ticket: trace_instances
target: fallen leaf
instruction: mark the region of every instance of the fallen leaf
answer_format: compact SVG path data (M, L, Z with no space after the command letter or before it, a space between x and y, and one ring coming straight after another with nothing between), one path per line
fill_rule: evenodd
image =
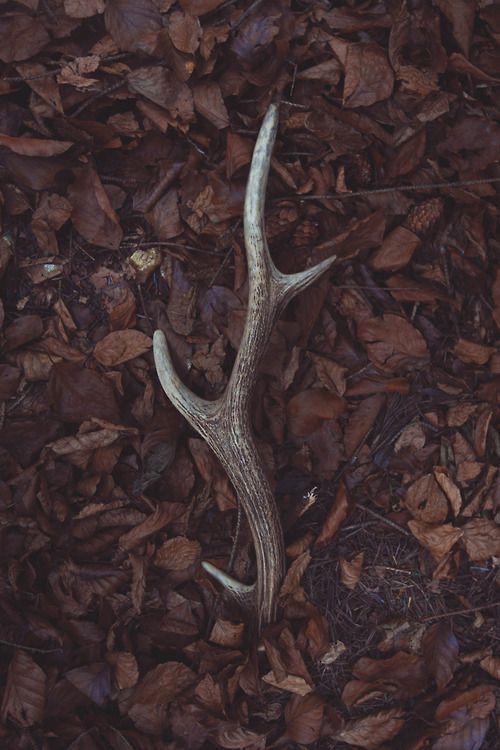
M408 229L402 226L398 226L384 238L383 242L380 248L373 253L370 258L370 264L376 271L395 271L401 269L409 263L414 253L420 247L421 242L418 236Z
M131 52L154 53L160 31L162 27L162 17L158 8L152 0L107 0L104 13L104 18L106 29L120 49Z
M64 0L64 9L67 16L74 18L87 18L97 14L103 13L105 8L105 4L104 0Z
M302 554L298 555L292 563L287 571L281 587L279 596L281 598L291 593L297 589L311 559L311 555L309 550L305 550Z
M103 662L96 662L96 663L81 667L71 670L65 674L65 678L73 685L91 700L99 706L104 706L111 692L111 682L109 665Z
M358 323L358 336L363 343L372 362L383 370L395 371L424 366L429 360L429 352L424 338L420 332L404 318L387 312L382 318L372 318L363 320Z
M415 481L407 490L404 500L404 504L416 519L430 523L437 523L445 521L448 514L448 504L445 496L433 474L426 474Z
M343 94L344 106L351 108L368 106L376 102L389 98L392 92L394 81L393 73L383 49L373 42L364 42L355 44L349 44L345 61L345 78Z
M37 208L33 214L31 226L34 235L41 250L50 255L57 255L59 250L55 232L60 229L63 225L70 217L72 212L72 208L69 202L63 197L57 194L50 194L44 193Z
M72 207L72 221L76 229L85 240L100 247L112 249L117 249L121 242L123 234L118 217L111 205L109 198L103 187L98 174L91 166L74 169L75 180L68 188L68 197Z
M378 750L383 743L394 738L403 726L405 722L405 717L401 709L393 708L355 720L348 722L345 727L335 734L335 738L348 744L358 746L366 750Z
M64 153L74 145L71 142L46 139L40 139L23 136L16 137L0 134L0 146L6 147L16 154L31 157L49 157L58 155Z
M119 690L123 690L131 688L135 686L139 678L139 670L136 658L131 652L121 651L116 651L108 654L106 658L113 668L113 674L114 682Z
M123 551L128 551L134 548L140 543L166 526L174 520L184 511L184 506L180 503L164 502L159 504L153 513L144 521L130 531L119 537L119 548Z
M470 364L485 365L493 354L497 351L495 347L487 346L460 338L452 351L464 362Z
M424 662L421 656L403 651L399 651L389 658L383 659L374 659L367 657L363 657L357 660L353 668L353 674L356 679L349 681L345 686L342 693L342 700L347 706L358 705L376 696L392 695L397 699L402 700L414 697L426 688L428 679Z
M178 11L173 11L168 18L168 30L170 38L175 47L180 51L186 53L195 53L199 46L202 30L199 20L191 15Z
M165 541L157 550L154 561L155 565L163 569L173 571L178 571L185 570L198 562L201 555L201 547L198 541L179 536Z
M422 641L422 650L428 671L434 676L438 690L442 690L452 679L455 671L458 665L458 660L459 644L453 632L450 624L446 622L441 622L433 625L428 628L424 634Z
M17 317L4 331L3 344L3 351L8 352L14 350L32 341L41 337L43 333L43 322L40 316L36 315L25 315Z
M469 557L473 561L477 561L486 560L491 557L500 557L500 527L495 521L484 518L475 518L468 522L463 528L463 544Z
M329 543L335 535L348 514L349 505L345 486L341 479L338 485L336 495L334 500L315 543L318 546L323 546Z
M436 740L433 746L433 750L480 750L490 725L489 719L473 719L467 723L457 732L446 734Z
M320 735L320 731L323 718L324 706L323 700L317 693L310 693L304 696L293 695L288 702L285 709L286 736L301 745L307 745L317 741Z
M197 112L202 115L218 129L223 129L229 126L229 119L226 107L224 103L219 85L214 81L205 81L195 86L193 90L194 101L194 105Z
M140 356L149 350L152 346L152 339L141 332L133 329L125 329L127 330L114 331L107 335L96 344L93 354L96 360L101 364L107 367L113 367Z
M194 16L199 16L204 15L214 10L222 4L225 0L179 0L179 3L183 10Z
M482 669L492 676L495 680L500 680L500 657L491 655L487 656L479 662Z
M240 648L242 645L245 628L245 623L235 623L227 620L217 619L210 634L209 641L218 645L230 648Z
M0 60L6 63L30 59L50 41L50 37L45 27L38 18L21 13L3 13L0 19Z
M447 18L451 22L453 34L465 55L469 56L469 48L474 26L476 7L474 0L436 0L436 4L439 9Z
M360 552L351 559L339 558L340 570L340 577L341 583L351 590L355 589L359 581L363 567L364 557L364 552Z
M249 729L234 723L225 722L217 729L216 736L217 743L226 750L237 750L249 747L255 748L259 750L264 747L261 741L265 740L265 735L259 734Z
M434 559L438 561L446 555L463 535L463 531L449 524L435 525L416 520L410 520L408 525L412 533L424 547L430 551Z
M266 683L280 690L285 690L301 696L304 696L310 693L313 689L309 683L302 677L291 674L285 676L283 680L278 681L275 676L273 670L262 676L262 680Z
M309 435L320 427L325 420L333 419L341 415L346 407L345 402L337 395L324 388L316 388L300 392L291 398L287 405L287 425L292 434L302 437Z
M44 717L46 697L47 678L45 673L29 654L23 651L16 650L9 664L0 713L4 722L10 718L19 725L23 727L28 727L41 723Z
M52 365L48 387L49 398L55 413L63 422L78 423L85 419L96 417L106 419L115 424L120 424L120 415L115 390L110 382L97 372L71 363L62 362Z
M437 482L446 496L456 518L459 514L462 506L462 499L460 491L456 484L450 479L445 468L439 466L434 468L434 476Z

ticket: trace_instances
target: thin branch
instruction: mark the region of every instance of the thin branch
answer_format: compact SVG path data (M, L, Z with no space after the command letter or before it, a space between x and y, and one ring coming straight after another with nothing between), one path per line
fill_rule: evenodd
M500 183L500 177L486 178L435 183L426 183L414 185L406 185L390 187L378 188L370 190L362 190L345 193L337 193L302 195L291 195L288 199L295 199L300 201L329 199L342 200L359 197L397 192L409 192L413 191L443 189L478 186L478 185Z

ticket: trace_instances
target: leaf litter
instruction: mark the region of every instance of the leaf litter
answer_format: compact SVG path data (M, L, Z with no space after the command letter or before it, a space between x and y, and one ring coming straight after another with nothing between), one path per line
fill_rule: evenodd
M6 750L37 747L49 750L238 748L295 747L383 750L493 750L497 747L500 574L499 378L500 272L498 267L499 15L495 3L439 0L331 4L275 0L266 3L216 0L69 0L9 4L0 21L1 96L0 373L1 743ZM283 100L266 204L266 231L278 268L289 273L336 253L334 271L296 301L278 322L256 391L253 423L266 469L273 477L285 531L288 568L280 594L280 616L257 643L248 611L222 598L199 564L206 559L249 581L255 572L249 528L238 516L233 489L217 460L168 403L155 376L150 337L157 326L167 335L179 373L199 394L215 399L225 387L244 324L247 286L241 214L249 162L262 115L275 95Z

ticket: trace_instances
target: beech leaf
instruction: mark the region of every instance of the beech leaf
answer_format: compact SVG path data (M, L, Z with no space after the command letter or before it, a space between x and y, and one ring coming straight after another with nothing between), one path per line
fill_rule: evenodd
M140 356L149 350L152 346L152 339L141 332L133 329L127 329L112 332L99 341L94 348L94 357L103 365L109 367L113 367Z

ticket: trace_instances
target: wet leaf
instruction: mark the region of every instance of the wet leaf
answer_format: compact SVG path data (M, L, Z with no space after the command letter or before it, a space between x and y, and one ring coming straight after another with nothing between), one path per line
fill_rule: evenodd
M93 353L96 360L106 367L113 367L140 356L149 350L152 346L152 339L141 332L133 329L126 329L128 330L115 331L109 334L99 341L96 345Z
M4 722L10 718L22 727L29 727L39 723L43 720L45 707L47 678L45 673L28 653L17 650L11 660L8 668L7 677L0 713Z

